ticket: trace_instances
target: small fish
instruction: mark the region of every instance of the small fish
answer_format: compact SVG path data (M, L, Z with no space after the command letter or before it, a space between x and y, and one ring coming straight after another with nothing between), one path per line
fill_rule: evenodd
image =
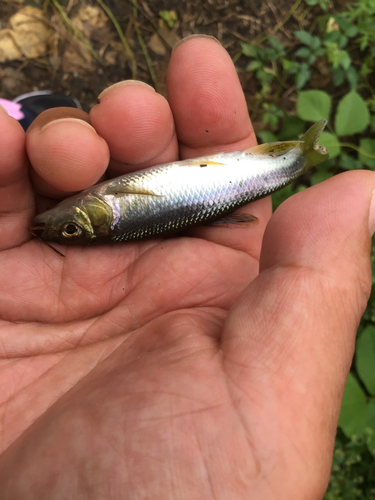
M320 135L326 124L326 120L321 120L313 125L299 141L278 142L256 146L241 152L222 153L155 166L116 178L91 187L63 201L53 208L35 217L30 231L44 241L66 244L83 244L127 241L159 236L179 231L189 227L211 223L222 224L252 224L257 218L244 214L231 214L235 209L278 190L290 183L313 166L329 158L326 149L316 145Z

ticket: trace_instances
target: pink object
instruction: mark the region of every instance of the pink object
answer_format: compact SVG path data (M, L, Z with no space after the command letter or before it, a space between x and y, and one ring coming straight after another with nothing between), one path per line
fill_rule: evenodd
M21 120L24 116L23 112L21 111L22 105L5 99L0 98L0 105L4 107L6 109L10 116L11 116L17 120Z

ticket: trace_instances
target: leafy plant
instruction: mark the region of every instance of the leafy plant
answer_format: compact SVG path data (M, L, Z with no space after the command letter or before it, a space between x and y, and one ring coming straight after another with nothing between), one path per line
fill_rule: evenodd
M305 14L298 19L302 28L294 33L294 41L274 41L277 51L271 53L272 44L263 38L258 44L244 44L242 53L251 58L246 70L252 71L261 88L261 98L267 97L266 103L261 106L263 121L268 127L257 134L261 142L273 142L277 140L293 140L308 129L306 122L313 122L324 118L329 121L318 143L329 150L330 158L307 175L273 195L273 203L275 208L288 197L312 184L320 182L340 171L364 168L375 170L375 32L374 28L375 0L360 0L344 3L342 12L329 12L332 5L328 0L304 0L306 5L314 8L315 15L321 7L323 14L309 30L305 30ZM360 325L354 364L346 384L340 417L330 482L324 500L336 500L375 499L375 292L374 288ZM297 91L297 116L282 116L283 108L280 97L280 87L285 87L287 95L294 84ZM336 97L322 90L304 90L311 82L313 86L340 87ZM374 237L371 260L375 285L375 241Z
M285 112L273 103L265 103L264 102L263 107L265 110L265 114L264 112L263 119L264 123L269 124L273 130L274 129L278 126L280 120L285 117Z
M269 90L271 82L276 78L277 72L277 65L286 54L284 45L280 41L273 37L269 37L268 40L269 46L262 48L254 44L241 43L241 45L243 54L253 60L247 65L246 70L249 71L254 71L257 79L262 86L261 91L262 94L266 94Z
M327 11L329 6L329 0L305 0L305 3L310 6L314 6L319 5L323 11Z
M355 500L356 498L369 500L375 498L375 480L373 462L373 457L368 450L369 442L373 437L373 433L371 429L366 429L361 437L353 436L349 439L339 431L336 438L335 449L333 459L332 472L329 483L328 489L323 500Z
M359 148L355 143L347 142L342 142L340 138L354 135L365 131L370 123L371 116L367 104L361 96L354 89L341 98L338 104L334 119L334 130L329 123L329 131L324 131L321 136L319 144L328 148L331 160L338 157L337 165L345 170L350 169L361 168L364 166L375 169L375 140L370 137L362 137L359 142ZM317 90L300 91L297 103L297 115L302 119L308 121L317 121L323 118L329 120L331 115L332 99L326 92ZM343 151L343 146L357 153L357 157L348 154L347 152ZM335 165L325 162L324 168Z
M364 50L368 47L375 47L375 32L374 27L375 5L374 0L360 0L352 4L350 3L347 4L348 11L343 12L342 17L348 19L351 23L356 22L356 26L359 34L360 50Z
M287 73L294 75L297 89L303 88L311 76L311 71L310 66L316 61L317 57L322 56L324 52L321 41L318 37L312 35L306 31L295 31L294 34L304 46L297 50L294 55L299 58L307 60L304 62L300 62L296 61L292 62L286 59L283 60L283 66Z
M178 18L176 11L172 10L169 11L165 10L161 10L163 11L159 11L159 15L167 24L170 29L172 29L174 26Z

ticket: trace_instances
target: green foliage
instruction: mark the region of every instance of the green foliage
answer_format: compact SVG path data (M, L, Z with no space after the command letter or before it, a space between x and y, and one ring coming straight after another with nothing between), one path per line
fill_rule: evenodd
M261 91L264 95L269 91L270 85L276 77L277 71L277 64L285 54L285 49L282 43L273 37L269 37L268 41L268 45L265 49L252 44L242 43L242 53L253 60L247 65L247 71L254 71L257 79L261 85Z
M273 36L269 36L262 40L263 44L242 44L242 53L251 59L247 67L247 71L254 72L255 77L261 86L261 95L268 95L274 82L279 81L288 82L292 79L298 91L308 85L316 70L316 65L319 59L329 66L333 85L337 87L347 83L354 90L362 82L371 87L370 76L374 74L375 62L375 31L374 27L375 11L375 0L359 0L354 3L347 2L344 12L322 15L317 24L320 28L314 33L304 30L294 31L295 41L300 44L296 51L294 43L291 54L281 41ZM330 6L329 0L304 0L309 7L319 6L323 12L327 12ZM354 63L353 47L359 46L362 53L360 59L356 58Z
M332 163L326 162L318 169L331 170L331 175L337 171L337 166L345 170L362 168L365 166L375 170L375 140L369 137L363 137L359 139L359 148L353 143L342 143L339 137L345 137L360 133L367 129L372 120L367 103L356 91L352 90L342 97L338 103L334 119L334 131L329 124L330 131L324 131L320 136L319 144L327 148L330 155L331 160L337 158L337 162ZM298 96L297 105L297 114L302 120L309 121L317 121L323 118L330 120L331 109L332 105L332 99L326 92L315 90L301 91ZM350 148L356 153L356 157L342 150L344 146ZM314 175L314 179L325 178L322 174Z
M367 424L367 403L366 396L362 388L356 378L352 373L349 373L345 388L338 425L340 426L346 436L349 437L359 434L361 435Z
M344 434L338 433L336 443L331 476L329 488L324 498L325 500L361 498L375 498L375 397L375 327L369 324L361 333L358 339L355 360L355 364L358 376L349 373L344 392L339 421L339 426Z
M349 439L339 432L337 434L333 459L332 472L330 479L329 486L323 500L353 500L357 499L370 500L375 499L375 479L373 458L368 450L374 435L371 429L366 429L361 437L353 436Z
M375 64L375 31L373 27L375 8L375 0L360 0L351 5L346 4L347 11L337 14L325 14L316 24L321 27L311 32L301 30L294 32L295 40L299 44L292 54L275 38L261 46L253 44L243 44L243 54L252 59L247 66L261 86L260 97L263 122L269 128L258 133L261 142L273 142L277 140L292 140L301 135L308 127L307 122L314 122L324 118L328 120L327 128L321 135L319 144L328 148L330 158L307 175L273 195L274 209L292 195L341 171L363 168L375 169L375 92L373 79ZM352 371L348 376L343 398L330 481L324 500L334 500L375 499L375 289L371 296L360 326L356 353ZM297 91L296 116L286 116L279 106L281 98L273 92L281 85L285 89L295 84ZM331 71L331 79L327 88L341 86L339 93L330 94L322 90L307 88L312 78L318 74L318 64ZM330 2L323 0L304 0L310 6L328 12ZM375 283L375 238L371 259Z
M297 116L292 115L286 118L279 133L279 140L286 141L290 140L294 140L303 134L305 130L305 123L302 119Z
M348 11L342 14L343 18L348 20L351 23L355 22L358 33L358 39L360 43L360 48L363 52L367 47L375 47L375 32L374 28L375 6L374 0L360 0L356 2L347 4Z
M172 10L169 11L165 10L161 10L163 11L159 11L159 15L167 24L170 29L172 29L174 26L178 18L176 11Z
M274 133L271 132L267 130L262 130L257 132L257 135L261 143L268 143L277 142L278 140Z
M375 397L375 327L369 326L363 330L357 342L356 357L356 366L358 374L369 394ZM374 426L375 428L375 421Z
M324 119L329 120L331 108L331 97L325 92L317 90L310 90L308 91L300 92L298 97L297 106L297 114L302 120L315 122Z
M359 144L360 148L359 155L359 160L362 164L371 169L375 171L375 139L369 138L361 138Z
M278 125L280 120L285 117L285 112L274 104L264 103L263 106L266 112L264 113L263 118L264 123L270 125L272 129L275 129Z
M314 6L319 5L323 11L327 11L328 9L329 4L329 0L305 0L305 3L310 6Z
M286 72L295 76L295 81L297 89L303 88L308 81L311 75L311 71L310 66L316 61L317 57L324 55L324 50L322 46L320 38L305 31L295 31L294 34L304 46L297 50L294 55L299 58L305 59L305 62L300 62L296 61L292 62L286 59L283 60L283 65Z
M341 148L339 140L336 135L333 134L329 132L323 131L320 137L319 141L319 145L323 146L327 148L329 152L330 158L331 159L335 158L340 155L341 149Z
M335 130L338 136L344 136L353 135L364 131L368 126L370 119L369 111L366 103L360 95L356 91L352 91L345 95L339 102L335 119Z

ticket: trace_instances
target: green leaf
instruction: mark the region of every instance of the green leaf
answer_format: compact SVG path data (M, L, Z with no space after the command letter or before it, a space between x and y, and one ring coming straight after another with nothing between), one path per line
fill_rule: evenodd
M345 73L343 69L339 67L340 68L335 68L332 73L333 83L335 87L340 86L344 81L345 77Z
M311 54L311 52L309 48L307 47L301 47L295 52L295 56L303 58L308 58Z
M337 44L340 38L340 33L338 30L334 30L325 34L324 39L324 43L335 43Z
M296 64L296 63L291 61L287 59L282 59L282 65L285 70L287 70Z
M255 45L248 44L246 43L242 43L241 45L242 51L245 56L253 58L257 58L257 49Z
M367 446L370 452L374 457L375 455L375 398L371 398L368 403L367 408L367 427L371 429L372 431L371 435L367 438Z
M278 135L280 140L285 141L298 139L300 135L304 133L305 129L305 122L296 116L289 116L285 121Z
M347 80L352 88L354 89L357 85L358 81L358 77L356 69L351 65L348 69L346 73L346 76Z
M172 10L169 11L165 10L161 10L163 11L159 11L159 15L167 24L170 29L172 29L174 25L178 18L176 11Z
M367 423L367 411L366 397L359 384L353 375L349 373L344 392L340 415L338 424L341 428L346 436L350 437L355 434L358 435L362 435Z
M375 328L371 326L367 326L362 332L358 340L356 351L356 365L357 371L360 377L370 394L375 395L375 369L374 371L375 363Z
M344 34L340 33L340 36L338 41L338 45L340 49L342 49L347 45L348 41L348 39Z
M367 138L361 138L359 146L361 151L360 151L358 156L360 161L365 165L375 171L375 139Z
M305 83L306 84L310 77L310 71L307 66L305 67L301 67L299 72L297 73L296 78L296 86L298 90L299 90L304 87Z
M369 125L370 115L366 103L360 95L354 90L345 95L339 102L335 118L335 131L338 136L347 136L362 132Z
M332 177L333 174L331 172L323 170L324 169L319 169L319 170L313 173L310 178L312 186L313 185L315 185L326 180L331 177Z
M351 37L355 36L358 32L358 30L355 25L352 24L346 17L342 16L335 16L335 19L341 30L345 32L347 36Z
M269 37L268 40L270 44L277 52L279 56L285 54L285 48L281 41L274 37Z
M297 38L304 44L309 46L312 42L314 37L309 33L305 31L295 31L294 33Z
M342 49L339 55L339 61L341 66L347 71L351 64L351 59L347 51L343 50Z
M321 45L321 41L320 40L317 36L313 36L310 44L310 48L314 51L318 50L319 49Z
M363 166L359 160L350 155L343 152L342 152L341 156L340 156L338 164L342 169L349 170L361 169L364 167ZM375 272L374 275L375 277Z
M250 72L258 69L263 66L262 62L257 60L253 60L255 61L252 61L247 65L246 70Z
M323 131L320 136L318 143L318 144L327 148L330 156L330 158L334 158L338 156L341 152L341 148L340 143L338 139L335 135L325 131Z
M278 139L277 138L273 133L267 130L262 130L256 133L257 137L260 139L261 143L264 143L277 142Z
M322 119L329 119L330 112L331 108L331 98L326 92L318 90L309 90L300 92L298 96L297 107L297 115L302 119L306 121L318 121Z

